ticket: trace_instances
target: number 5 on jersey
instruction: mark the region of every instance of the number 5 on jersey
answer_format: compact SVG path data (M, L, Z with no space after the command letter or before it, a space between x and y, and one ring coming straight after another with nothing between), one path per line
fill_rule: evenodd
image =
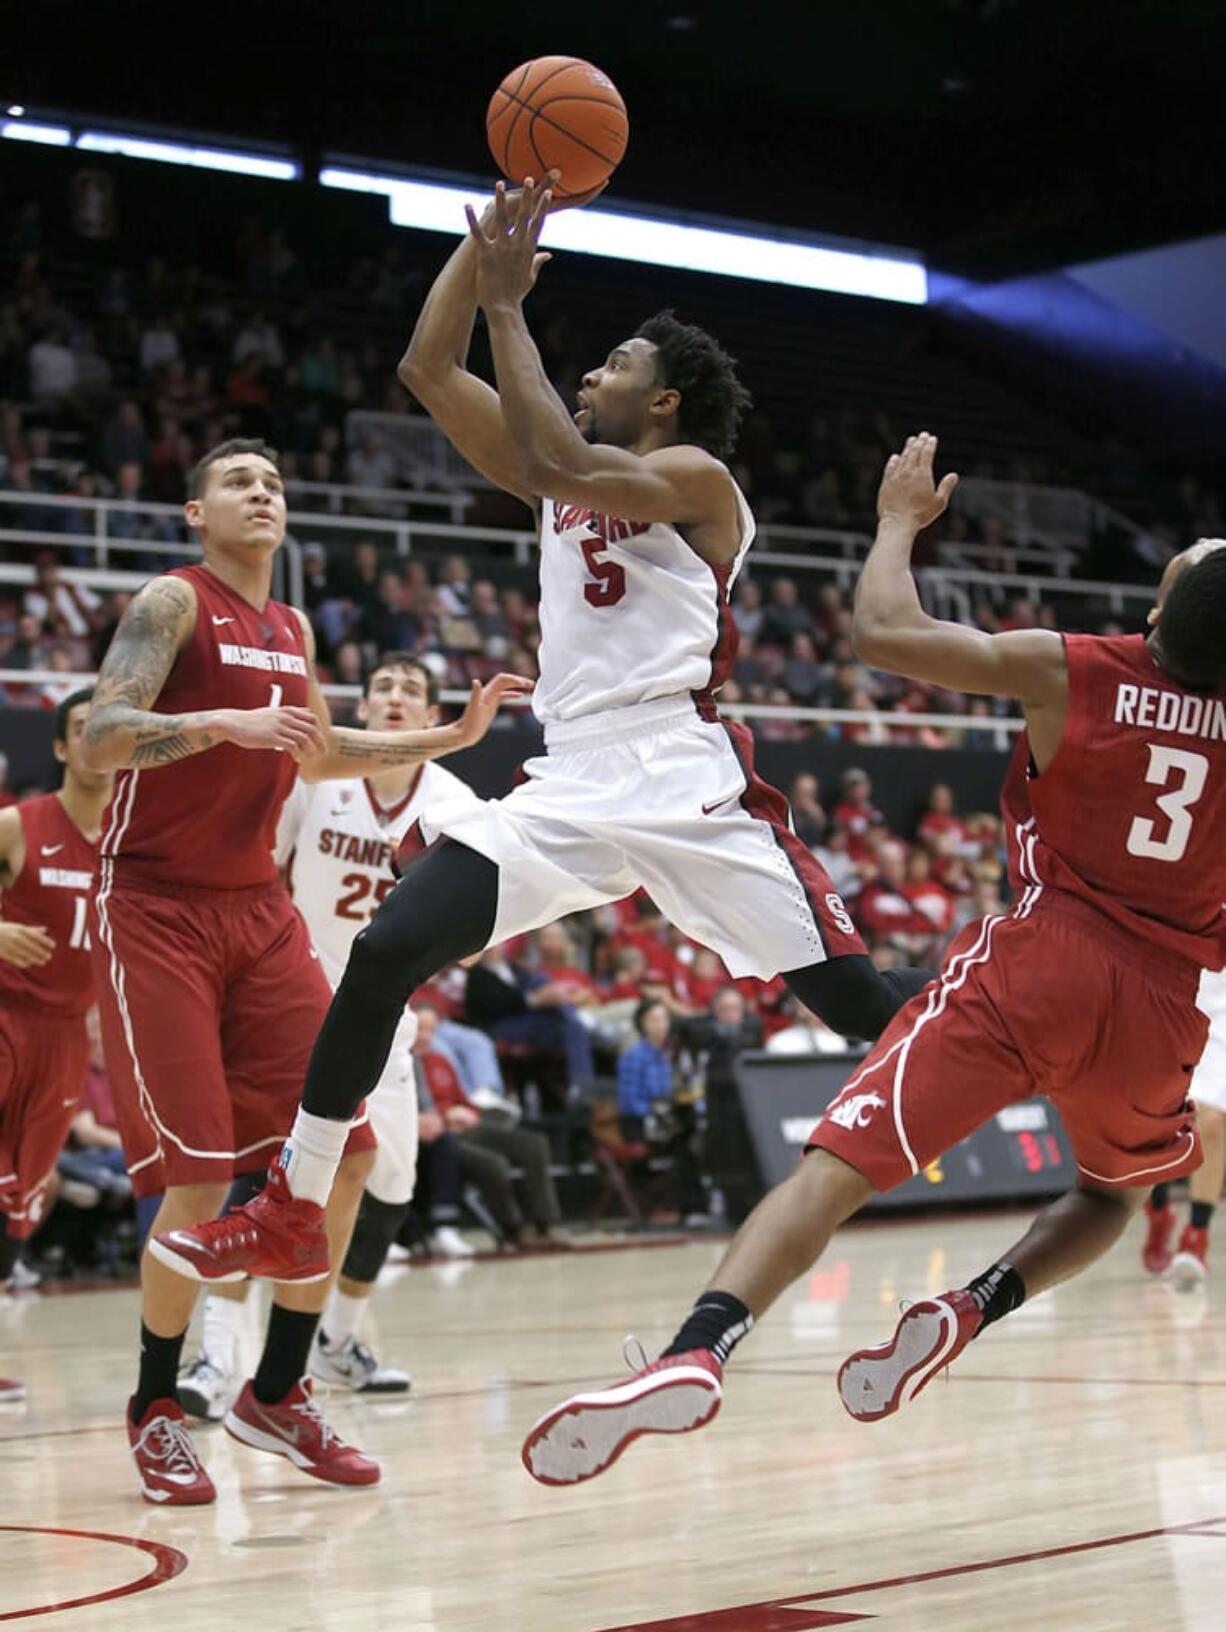
M1157 808L1168 819L1169 825L1163 837L1155 838L1156 821L1149 817L1136 816L1131 823L1126 848L1131 855L1175 864L1184 856L1192 830L1191 809L1204 793L1210 763L1203 754L1149 743L1149 761L1145 781L1164 788L1174 775L1181 778L1171 790L1156 799Z

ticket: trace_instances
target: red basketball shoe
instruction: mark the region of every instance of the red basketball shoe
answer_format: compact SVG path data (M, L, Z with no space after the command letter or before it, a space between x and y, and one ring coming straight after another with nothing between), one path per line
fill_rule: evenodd
M613 1464L632 1441L647 1433L674 1434L688 1432L706 1425L718 1412L722 1398L722 1366L714 1354L706 1350L696 1350L660 1359L636 1373L629 1381L599 1390L577 1394L544 1415L527 1434L521 1454L524 1467L538 1482L548 1485L569 1485L595 1477Z
M26 1389L24 1383L16 1380L0 1378L0 1404L15 1403L22 1401L26 1398Z
M310 1282L324 1279L330 1271L323 1209L313 1202L292 1197L280 1165L273 1164L265 1188L248 1203L217 1218L191 1227L161 1232L149 1240L148 1251L164 1265L191 1279L209 1282L233 1282L252 1276L287 1282Z
M1190 1291L1203 1284L1207 1275L1208 1229L1198 1228L1188 1224L1183 1231L1168 1271L1169 1280L1180 1291Z
M912 1305L904 1312L891 1339L885 1344L852 1353L839 1369L837 1385L844 1408L858 1420L871 1422L892 1414L915 1397L935 1375L950 1364L979 1330L983 1317L972 1295L967 1290L957 1290Z
M312 1396L312 1382L304 1377L281 1401L264 1405L255 1396L252 1381L247 1382L223 1421L229 1435L252 1447L287 1457L295 1466L315 1478L338 1485L371 1485L382 1477L379 1463L341 1440L329 1426Z
M1174 1208L1168 1205L1156 1208L1147 1202L1145 1208L1148 1222L1146 1238L1142 1250L1143 1267L1151 1274L1161 1275L1170 1267L1172 1259L1171 1243L1176 1223Z
M140 1478L144 1498L153 1503L169 1505L199 1505L213 1502L217 1497L214 1485L198 1458L181 1408L175 1399L162 1399L151 1402L139 1424L132 1421L130 1409L126 1414L128 1436Z

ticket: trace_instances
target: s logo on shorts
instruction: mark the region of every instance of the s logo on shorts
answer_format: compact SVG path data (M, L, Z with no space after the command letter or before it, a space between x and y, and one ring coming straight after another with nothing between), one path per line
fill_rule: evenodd
M854 925L848 913L841 896L832 892L825 897L825 903L829 912L837 927L845 934L852 935L856 933Z

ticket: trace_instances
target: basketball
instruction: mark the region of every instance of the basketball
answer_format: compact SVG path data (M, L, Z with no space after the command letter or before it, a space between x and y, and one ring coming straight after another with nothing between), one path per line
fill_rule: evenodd
M624 156L628 135L628 119L621 95L608 77L590 62L567 56L545 56L526 63L509 72L491 99L485 120L491 153L503 173L518 186L529 174L538 179L553 167L561 173L554 192L561 198L578 198L603 185Z

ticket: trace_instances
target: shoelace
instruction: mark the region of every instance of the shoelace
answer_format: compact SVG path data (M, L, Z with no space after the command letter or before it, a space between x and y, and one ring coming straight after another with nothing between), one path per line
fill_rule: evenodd
M622 1350L623 1360L628 1369L635 1373L646 1369L649 1363L645 1348L641 1341L636 1334L629 1334L623 1339Z
M169 1418L156 1418L141 1439L152 1441L152 1453L156 1459L165 1463L167 1472L178 1474L183 1473L196 1474L200 1465L186 1427L181 1423Z
M316 1428L320 1436L319 1451L324 1452L334 1443L339 1446L343 1444L339 1437L330 1427L313 1397L308 1394L301 1402L293 1406L292 1410L306 1419Z
M211 1243L215 1248L238 1249L254 1245L257 1240L256 1231L240 1212L234 1212L214 1221L207 1227L210 1231Z

